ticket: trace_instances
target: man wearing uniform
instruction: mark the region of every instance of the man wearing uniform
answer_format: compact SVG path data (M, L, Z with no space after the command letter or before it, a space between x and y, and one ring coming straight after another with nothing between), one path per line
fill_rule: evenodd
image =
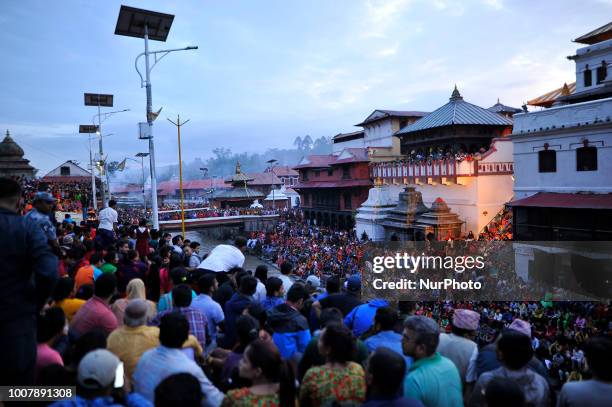
M0 243L0 286L3 290L0 299L0 370L0 382L4 385L33 385L36 357L36 315L46 302L57 280L57 257L53 255L48 244L48 238L38 224L19 215L19 203L21 195L20 185L16 181L0 177Z
M55 199L50 193L42 191L36 193L33 202L33 209L24 216L27 223L35 224L39 226L42 230L54 252L54 253L58 254L60 249L56 234L56 229L49 216L52 212L53 206Z

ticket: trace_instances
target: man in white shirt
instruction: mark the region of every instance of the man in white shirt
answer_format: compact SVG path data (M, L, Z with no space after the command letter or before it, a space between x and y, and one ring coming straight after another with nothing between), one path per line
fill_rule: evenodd
M111 199L108 203L108 207L100 210L98 217L99 223L96 235L96 241L101 247L99 248L108 248L114 245L116 237L115 232L117 228L118 218L118 214L115 209L116 205L116 201Z
M243 252L246 248L246 240L242 237L237 237L233 245L224 245L226 244L217 245L201 263L198 267L203 274L210 272L216 273L219 284L221 284L228 279L224 276L230 269L244 266L245 258Z

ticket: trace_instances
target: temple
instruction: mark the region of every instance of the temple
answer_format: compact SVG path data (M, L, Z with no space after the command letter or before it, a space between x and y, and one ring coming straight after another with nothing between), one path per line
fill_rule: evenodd
M513 172L512 144L507 136L512 132L513 115L521 110L498 103L487 110L464 100L459 91L455 86L448 103L394 133L400 147L400 157L387 160L371 160L371 175L380 188L387 189L386 194L397 197L396 202L400 201L405 187L409 186L421 195L424 206L432 206L439 198L457 218L461 227L458 232L455 222L450 230L453 236L480 232L504 208L504 204L512 198ZM356 232L368 229L366 219L359 218ZM442 221L446 216L435 216L428 219L432 230L439 230L431 224L436 219ZM400 238L415 238L421 236L414 233L398 233ZM383 238L379 229L377 236L370 236L374 241ZM447 210L438 204L434 208ZM389 222L387 229L393 228Z
M36 171L29 163L29 160L25 159L23 149L14 141L10 135L9 130L7 130L4 140L0 144L0 176L5 177L13 177L34 178Z
M212 201L214 206L222 208L243 207L249 207L257 199L262 200L266 195L261 192L250 187L249 184L254 179L241 172L240 164L239 161L236 165L235 174L229 179L224 182L231 185L230 189L217 190L212 193Z

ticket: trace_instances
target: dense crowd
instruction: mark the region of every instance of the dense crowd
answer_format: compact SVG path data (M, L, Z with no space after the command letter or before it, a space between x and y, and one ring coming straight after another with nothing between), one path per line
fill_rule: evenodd
M90 222L76 223L69 218L58 224L52 215L57 198L46 189L29 195L33 209L21 216L22 186L4 178L0 182L0 226L3 251L0 255L0 283L5 293L0 299L0 384L9 385L77 386L77 399L55 402L55 406L109 405L300 406L608 406L612 404L612 368L611 309L609 303L559 302L392 301L362 298L361 264L363 244L351 233L303 224L299 213L285 213L274 232L257 234L215 247L204 254L199 243L148 228L146 219L122 223L113 200ZM265 260L254 270L244 270L245 254L252 249L280 266L279 272Z

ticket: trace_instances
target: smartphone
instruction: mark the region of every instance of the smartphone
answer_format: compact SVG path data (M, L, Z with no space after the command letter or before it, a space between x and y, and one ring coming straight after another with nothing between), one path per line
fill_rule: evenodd
M116 369L115 376L114 384L114 388L122 388L124 385L124 365L121 361Z

